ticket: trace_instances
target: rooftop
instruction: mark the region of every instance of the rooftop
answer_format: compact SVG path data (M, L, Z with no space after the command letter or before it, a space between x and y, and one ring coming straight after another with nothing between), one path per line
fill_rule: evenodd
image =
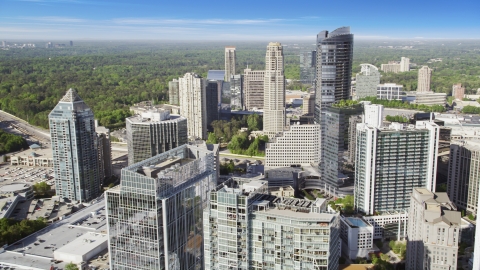
M346 217L345 219L350 226L354 227L358 227L362 228L367 227L371 227L371 225L362 219L361 218L353 217Z
M207 80L224 80L225 74L225 70L209 70L207 76Z
M58 253L63 253L79 255L84 255L90 252L99 246L103 244L108 241L108 235L96 232L87 232L71 241L71 242L55 250L54 252L55 256Z

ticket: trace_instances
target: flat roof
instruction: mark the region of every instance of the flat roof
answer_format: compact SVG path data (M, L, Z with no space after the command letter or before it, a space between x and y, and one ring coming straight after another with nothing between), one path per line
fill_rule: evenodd
M26 183L17 183L15 184L5 185L0 187L0 193L6 193L22 191L31 187L31 185Z
M300 219L305 221L320 222L331 222L332 220L335 216L335 214L323 213L307 212L309 213L301 212L297 212L290 210L281 210L277 208L271 208L269 209L264 210L266 211L258 210L260 211L255 211L254 214L260 214L282 216L288 218Z
M370 227L372 226L366 223L366 222L359 218L351 217L346 217L345 219L352 225L358 227Z
M9 156L16 157L20 157L29 156L33 154L31 153L35 153L35 157L53 158L52 150L51 147L46 147L44 148L29 149L13 154L12 154Z
M173 114L170 114L170 115L169 119L167 119L159 121L149 120L149 118L145 118L138 114L135 115L127 118L130 122L137 124L144 124L157 123L161 123L176 122L180 121L184 119L186 120L186 118L182 116Z
M210 70L208 71L207 80L224 80L225 74L225 70Z
M66 245L61 247L54 251L54 257L56 253L64 253L78 255L84 255L88 253L94 249L108 241L108 235L96 232L88 232L75 239Z

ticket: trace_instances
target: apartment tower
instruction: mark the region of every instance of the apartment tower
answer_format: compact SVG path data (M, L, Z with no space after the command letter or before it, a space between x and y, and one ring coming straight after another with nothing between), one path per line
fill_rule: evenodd
M265 70L252 70L248 68L244 70L244 80L243 84L244 88L244 105L246 110L262 110L264 107L264 90Z
M179 83L178 79L173 79L173 80L169 82L169 104L174 105L179 105Z
M195 73L186 73L183 78L179 78L179 92L181 108L180 109L180 115L187 119L188 137L206 139L207 137L206 92L206 80Z
M281 44L277 42L270 42L267 47L266 57L265 62L266 62L264 82L264 110L263 119L264 127L263 129L266 134L273 135L283 132L286 120L285 111L285 82L284 69L283 48Z
M62 198L66 198L74 201L85 202L93 199L100 195L100 187L103 180L100 175L98 159L97 136L95 130L95 124L94 115L92 111L78 95L74 89L70 88L64 96L49 114L49 123L54 166L56 195Z
M377 67L370 64L361 64L361 72L356 75L355 94L356 99L359 99L367 97L377 97L377 86L380 82L380 74Z
M421 92L419 93L426 92L430 92L431 90L430 86L431 80L432 68L431 70L428 66L424 66L418 70L418 79L417 92Z
M225 49L225 76L224 81L229 82L232 75L235 75L236 69L235 70L236 60L236 47L234 46L226 46Z

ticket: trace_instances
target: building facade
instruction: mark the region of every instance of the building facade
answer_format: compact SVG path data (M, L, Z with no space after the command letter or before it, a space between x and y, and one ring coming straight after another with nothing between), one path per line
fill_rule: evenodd
M384 83L386 84L381 84L377 85L377 97L378 99L397 100L402 100L406 95L406 94L403 90L403 85L399 85L392 83Z
M300 199L276 197L268 194L268 183L259 180L243 181L236 178L228 180L211 192L209 206L204 212L205 260L205 269L330 269L338 269L338 260L340 256L339 221L339 215L325 212L325 205L320 199L314 202Z
M414 188L411 195L408 226L408 238L407 242L406 269L457 269L458 249L458 245L460 237L461 213L457 211L456 207L449 199L446 193L434 193L427 189L423 188Z
M417 92L423 93L424 92L430 92L431 90L431 86L430 88L432 70L427 66L421 66L423 67L419 69L418 73L418 77Z
M98 158L97 137L95 130L94 115L92 111L78 95L75 90L70 88L49 115L49 122L54 166L56 195L65 198L75 201L85 202L95 198L100 194L100 187L102 183L99 168Z
M432 122L417 122L417 126L410 125L406 126L399 123L392 123L389 127L375 128L362 123L357 126L354 202L357 211L370 215L386 212L404 211L409 207L409 195L414 187L422 187L435 191L439 137L439 126Z
M460 83L456 84L454 84L452 88L452 95L455 99L459 100L463 100L463 99L465 96L465 87L462 87L462 84Z
M264 97L263 130L265 134L274 135L283 132L286 120L285 109L285 80L284 71L283 48L281 44L277 42L270 42L267 47L266 58L265 60L266 64L264 82Z
M206 119L207 129L214 131L210 124L214 121L219 120L219 106L220 102L219 100L219 96L222 92L223 81L209 80L208 79L206 87L206 101L205 105L206 113Z
M447 190L449 198L453 201L458 208L466 210L467 213L476 215L477 211L478 203L480 199L479 195L480 185L480 140L472 140L462 140L452 141L450 148L450 155L448 167L448 173Z
M401 57L400 66L400 72L408 72L410 69L410 59L405 57Z
M264 88L265 72L264 70L258 71L253 71L248 68L244 70L244 100L245 104L244 105L246 110L260 110L264 108Z
M307 51L305 52L301 52L300 55L300 80L302 84L310 85L314 86L316 71L315 72L316 60L316 51Z
M179 86L180 104L183 104L180 108L180 115L187 119L188 137L206 139L207 137L206 92L206 80L194 73L186 73L183 78L179 78Z
M318 143L320 134L320 126L315 124L311 125L291 125L289 130L284 132L281 136L273 138L271 142L267 143L266 150L265 167L290 167L291 165L312 164L318 164L320 147Z
M373 251L373 241L374 227L362 218L358 217L343 217L343 215L340 219L340 237L342 240L342 252L352 260L358 257L365 258L369 258L369 253Z
M382 127L383 123L384 113L384 109L383 105L377 104L365 104L364 107L364 123L369 126L378 128Z
M243 109L244 105L243 83L243 75L237 74L239 75L235 75L231 76L230 81L230 91L231 95L230 104L232 109L235 110L235 109L239 110Z
M109 239L110 269L202 269L204 264L203 243L203 222L202 213L208 202L208 192L215 187L216 179L216 173L214 169L214 156L212 152L190 145L184 145L122 169L120 187L106 191L107 228Z
M102 126L98 126L98 122L99 121L95 120L95 129L97 136L98 161L99 165L100 179L109 178L112 176L112 155L110 135L110 130Z
M381 70L386 73L396 73L400 72L400 64L396 61L389 61L389 63L387 64L381 64Z
M359 99L367 97L373 97L377 96L377 85L380 84L380 74L377 67L370 64L361 64L361 72L356 75L356 85L355 90L356 88L355 95L356 99Z
M225 76L224 80L229 83L231 76L236 74L236 68L235 70L236 62L236 47L234 46L226 46L225 49Z
M131 165L152 157L178 147L188 142L187 128L188 124L186 118L178 115L170 115L169 111L161 110L151 110L138 115L131 116L126 119L127 140L128 152L128 164Z
M179 97L179 83L178 79L173 79L173 80L169 82L169 104L174 105L179 105L180 98Z

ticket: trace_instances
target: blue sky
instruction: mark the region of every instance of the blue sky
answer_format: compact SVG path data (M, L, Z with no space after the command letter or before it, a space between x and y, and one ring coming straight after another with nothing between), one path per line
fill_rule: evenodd
M81 39L176 40L312 40L320 30L332 30L341 26L350 26L356 39L411 38L480 38L480 0L458 1L407 0L401 1L387 0L379 1L313 0L309 1L299 0L290 1L280 0L195 1L171 1L160 0L154 1L98 0L0 0L0 40L9 39L46 39L77 40Z

